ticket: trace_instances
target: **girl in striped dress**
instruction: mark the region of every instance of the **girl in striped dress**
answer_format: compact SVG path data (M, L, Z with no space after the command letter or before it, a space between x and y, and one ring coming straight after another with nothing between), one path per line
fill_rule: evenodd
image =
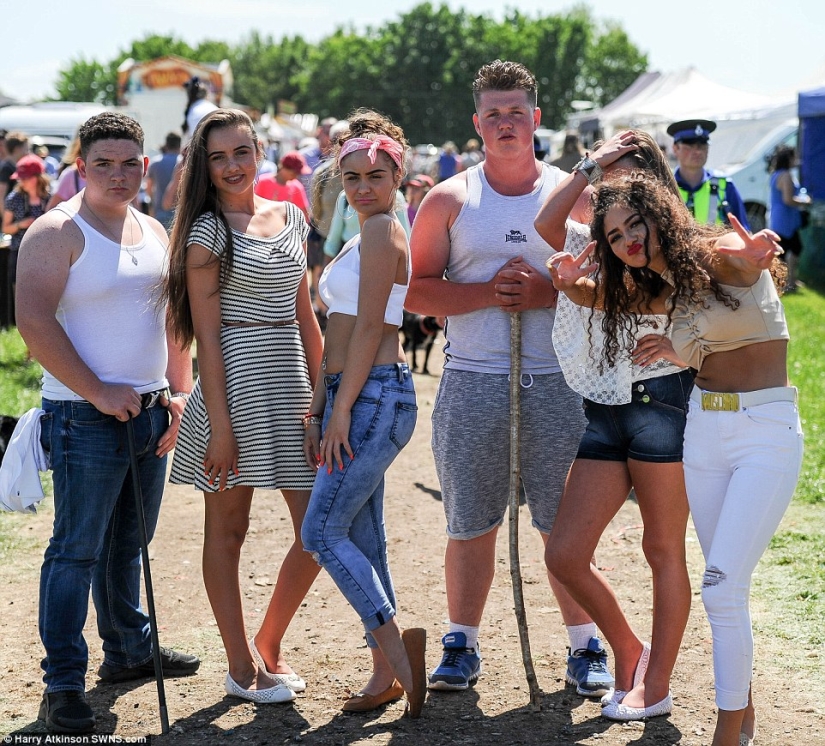
M220 109L205 116L196 129L186 155L181 182L179 205L170 243L170 267L167 292L173 326L179 341L189 346L196 339L200 376L184 413L171 472L172 483L193 485L205 494L205 529L203 559L204 582L230 664L224 687L229 694L257 702L290 702L306 683L290 669L281 653L281 638L320 569L303 550L299 532L315 476L303 457L302 415L308 410L322 349L321 334L311 306L306 273L305 241L308 229L300 210L291 204L271 201L255 196L253 189L262 152L250 119L241 111ZM291 514L295 538L282 564L267 614L256 637L246 640L238 572L239 557L248 526L254 488L281 490Z

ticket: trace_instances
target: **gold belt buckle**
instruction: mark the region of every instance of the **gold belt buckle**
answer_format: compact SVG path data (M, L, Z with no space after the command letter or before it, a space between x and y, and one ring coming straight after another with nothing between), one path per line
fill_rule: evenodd
M714 411L740 411L739 393L702 392L702 409Z

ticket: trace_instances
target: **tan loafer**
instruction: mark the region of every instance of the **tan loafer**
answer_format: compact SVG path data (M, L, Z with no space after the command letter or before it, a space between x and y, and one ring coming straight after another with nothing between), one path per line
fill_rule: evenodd
M395 701L401 698L404 694L403 688L399 682L394 680L390 687L377 694L371 694L360 692L353 695L347 700L342 707L342 711L347 712L366 712L374 710L385 704Z

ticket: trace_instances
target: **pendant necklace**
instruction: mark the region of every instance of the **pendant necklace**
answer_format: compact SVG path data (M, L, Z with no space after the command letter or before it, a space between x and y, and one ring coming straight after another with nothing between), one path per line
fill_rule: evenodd
M133 251L128 247L133 246L133 223L129 222L129 231L130 237L128 246L122 243L122 237L116 237L108 226L91 208L85 198L82 202L101 228L104 235L111 240L120 245L121 249L125 251L130 256L132 264L138 266L138 260ZM126 221L130 218L127 211Z

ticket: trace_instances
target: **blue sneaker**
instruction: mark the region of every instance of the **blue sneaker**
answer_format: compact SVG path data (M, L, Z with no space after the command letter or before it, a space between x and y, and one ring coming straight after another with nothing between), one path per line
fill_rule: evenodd
M450 632L442 638L442 642L444 653L440 664L429 677L428 688L432 690L449 691L457 691L466 690L470 684L477 680L482 671L482 663L478 649L467 648L466 635L462 632Z
M567 684L574 685L578 694L587 697L600 697L607 693L615 684L614 678L610 673L607 667L607 653L598 637L591 637L586 649L579 649L571 654L568 647L568 665L565 679Z

